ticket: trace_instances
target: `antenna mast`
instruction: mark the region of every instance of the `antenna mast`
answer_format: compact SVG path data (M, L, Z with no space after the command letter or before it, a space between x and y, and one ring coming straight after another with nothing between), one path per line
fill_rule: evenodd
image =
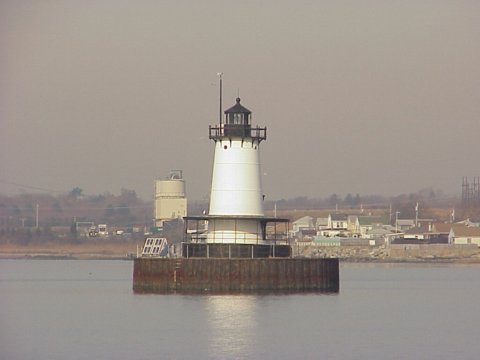
M217 76L219 76L219 125L221 125L222 121L222 82L223 72L219 72L218 71Z

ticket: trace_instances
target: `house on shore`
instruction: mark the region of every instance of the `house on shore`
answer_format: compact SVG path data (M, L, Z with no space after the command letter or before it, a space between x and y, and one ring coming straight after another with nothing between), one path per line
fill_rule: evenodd
M457 225L452 227L449 234L448 241L451 244L459 245L460 244L475 244L480 247L480 227L470 227L462 225Z
M292 227L291 234L289 234L293 237L298 237L301 231L302 232L306 230L316 230L315 224L315 220L313 217L309 216L304 216L292 222Z

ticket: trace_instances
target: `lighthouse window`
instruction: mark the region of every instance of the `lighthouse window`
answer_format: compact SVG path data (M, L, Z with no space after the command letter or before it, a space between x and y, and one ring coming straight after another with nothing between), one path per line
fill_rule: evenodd
M228 124L233 125L239 125L243 124L243 114L241 113L233 113L228 115Z
M237 124L242 124L242 116L243 118L242 114L235 114L234 119L234 123Z

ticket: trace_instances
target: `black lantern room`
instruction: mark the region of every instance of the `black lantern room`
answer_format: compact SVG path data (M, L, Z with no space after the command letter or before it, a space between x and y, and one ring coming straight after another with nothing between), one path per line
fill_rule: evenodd
M265 140L266 136L266 128L260 128L258 127L252 128L251 123L251 111L240 104L241 99L236 97L236 104L228 109L224 111L225 117L218 127L210 127L210 139L219 140L227 138L231 139L234 138L256 138L258 141Z
M237 98L235 105L225 111L224 128L224 134L227 136L234 136L245 137L250 136L251 124L251 111L246 108L240 104L240 98Z
M230 108L225 111L225 125L251 125L251 111L246 108L240 104L240 98L236 98L236 104Z

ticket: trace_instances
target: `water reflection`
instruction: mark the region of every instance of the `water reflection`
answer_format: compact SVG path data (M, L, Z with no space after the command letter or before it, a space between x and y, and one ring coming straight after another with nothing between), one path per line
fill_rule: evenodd
M209 353L211 358L243 358L254 345L258 325L256 317L256 296L237 295L223 296L209 296L207 304L209 340Z

